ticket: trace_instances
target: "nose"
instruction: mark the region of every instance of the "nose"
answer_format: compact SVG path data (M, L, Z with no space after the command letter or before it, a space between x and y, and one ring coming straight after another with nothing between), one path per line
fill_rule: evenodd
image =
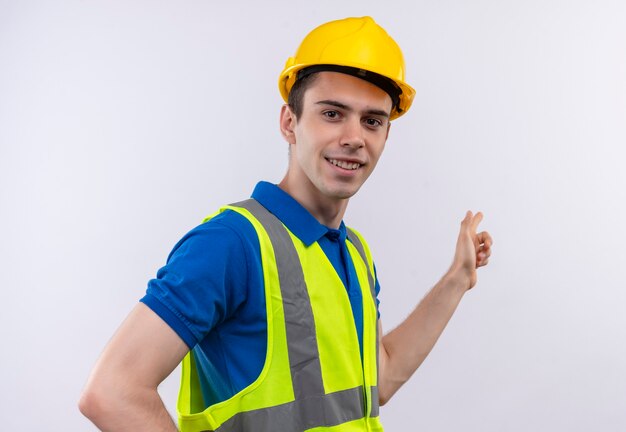
M365 144L363 133L363 128L361 124L360 119L351 119L344 123L343 133L341 141L341 145L345 147L360 148L364 146Z

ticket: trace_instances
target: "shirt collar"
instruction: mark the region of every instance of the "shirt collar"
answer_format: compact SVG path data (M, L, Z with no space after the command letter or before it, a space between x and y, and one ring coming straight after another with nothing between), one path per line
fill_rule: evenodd
M319 222L299 203L287 193L274 184L262 181L256 185L251 197L260 203L260 204L273 214L295 235L307 246L317 241L322 237L328 234L337 237L337 232L339 237L343 242L346 237L346 228L342 220L338 230L329 228Z

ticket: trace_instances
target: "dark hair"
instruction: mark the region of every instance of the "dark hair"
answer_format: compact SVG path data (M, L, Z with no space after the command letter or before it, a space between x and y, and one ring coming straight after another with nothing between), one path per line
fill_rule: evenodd
M296 80L288 96L288 103L297 119L301 115L303 108L304 94L309 87L313 84L319 72L328 71L338 72L354 76L370 82L380 88L388 94L392 101L392 111L398 108L402 91L394 81L388 78L373 72L352 67L345 66L321 64L307 67L298 71Z
M300 118L303 110L304 95L306 91L315 81L318 75L317 73L312 73L297 79L290 91L288 97L288 104L295 115L296 119Z

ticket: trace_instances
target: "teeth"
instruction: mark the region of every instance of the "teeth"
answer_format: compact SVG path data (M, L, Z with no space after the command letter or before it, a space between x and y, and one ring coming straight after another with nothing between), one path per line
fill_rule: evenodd
M355 170L359 168L361 164L357 163L353 163L332 159L328 159L330 163L341 168L349 170Z

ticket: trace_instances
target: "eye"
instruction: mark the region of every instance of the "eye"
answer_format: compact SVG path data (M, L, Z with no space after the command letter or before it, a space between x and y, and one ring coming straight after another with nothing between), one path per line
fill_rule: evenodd
M375 128L383 126L383 122L379 119L375 118L367 118L365 121L366 125L372 128Z
M326 118L334 120L335 119L339 118L339 112L332 110L327 110L329 111L324 111L323 114Z

